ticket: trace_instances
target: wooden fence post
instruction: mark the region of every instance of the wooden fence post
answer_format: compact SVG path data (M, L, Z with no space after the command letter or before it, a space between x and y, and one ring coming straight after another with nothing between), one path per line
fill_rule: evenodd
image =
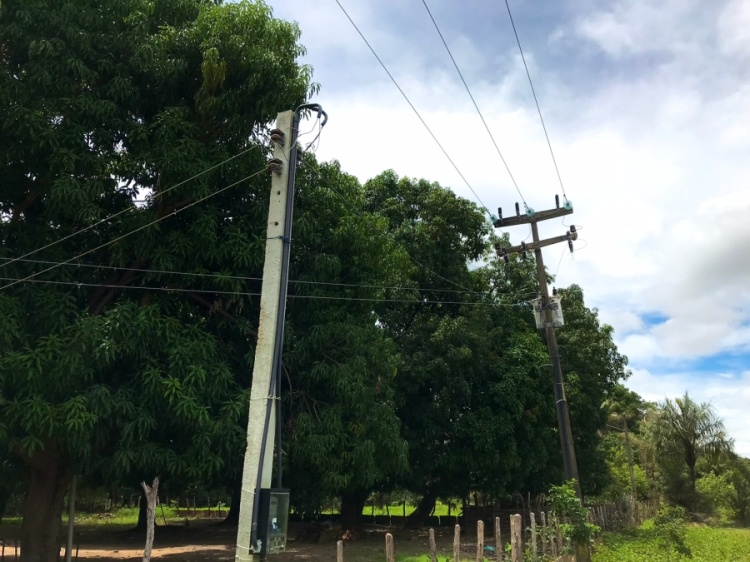
M429 531L429 537L430 559L431 562L437 562L436 551L435 531L431 528Z
M387 562L395 562L395 557L393 535L390 533L386 533L385 537L386 541L386 554Z
M337 541L337 562L343 562L344 558L343 553L343 542L344 541L341 540Z
M460 525L456 523L454 530L453 552L454 556L454 562L460 562L460 536L461 532Z
M523 551L522 528L522 517L519 513L511 516L511 558L512 562L523 562Z
M530 516L531 538L531 543L532 559L536 562L538 556L537 533L536 528L535 513L532 511L530 511Z
M494 528L495 536L496 562L502 562L503 558L503 546L502 541L500 521L500 517L495 517L495 526Z
M484 525L483 521L479 520L477 522L477 543L476 562L482 562L484 554Z

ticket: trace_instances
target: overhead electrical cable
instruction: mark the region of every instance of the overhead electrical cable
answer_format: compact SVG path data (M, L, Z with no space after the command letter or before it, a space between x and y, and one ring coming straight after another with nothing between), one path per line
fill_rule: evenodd
M69 259L50 266L45 269L35 272L22 279L17 279L10 283L0 287L0 290L11 287L19 283L27 281L47 272L55 269L63 265L76 261L84 256L99 250L158 223L163 220L194 206L231 188L236 186L268 170L264 168L224 187L192 202L168 214L147 223L135 229L79 254Z
M94 223L27 253L17 257L10 261L0 265L0 269L18 260L28 257L90 230L115 218L130 211L137 207L129 206ZM158 195L163 195L196 179L207 173L212 171L245 154L258 146L254 145L226 159L221 162L206 169L166 189L159 191ZM144 202L147 200L134 200L133 203Z
M4 281L13 281L11 285L22 282L79 287L110 288L124 290L141 290L184 293L213 294L237 296L261 296L261 292L249 292L206 289L198 289L179 287L161 287L126 285L106 284L72 281L64 281L40 279L19 279L7 277L0 277ZM456 305L489 306L505 306L510 307L523 306L528 303L501 303L482 301L469 302L463 301L445 301L414 299L401 299L348 297L331 295L302 295L290 294L287 298L296 299L327 300L369 302L386 302L412 304L433 304Z
M435 135L420 113L411 101L370 43L366 38L363 33L353 20L339 0L335 0L339 7L372 53L393 83L411 108L452 166L475 197L481 206L491 218L493 216L459 168Z
M525 199L516 180L491 131L461 71L459 66L452 53L426 1L427 0L421 0L444 46L464 86L483 124L485 129L490 137L495 148L513 184L525 206L528 207Z
M552 146L540 106L523 50L509 4L509 0L504 0L512 27L528 80L535 103L547 143L554 166L564 199L567 200L567 197L562 179Z
M193 277L210 279L251 281L258 282L262 281L262 277L243 276L219 273L207 273L143 268L97 264L26 259L15 259L17 262L45 265L54 265L101 270L108 270L124 272L132 272L156 275ZM371 284L359 284L304 280L290 280L291 284L305 285L376 289L462 294L483 294L468 290L426 288ZM0 260L9 260L14 258L0 258ZM511 296L507 292L505 295Z

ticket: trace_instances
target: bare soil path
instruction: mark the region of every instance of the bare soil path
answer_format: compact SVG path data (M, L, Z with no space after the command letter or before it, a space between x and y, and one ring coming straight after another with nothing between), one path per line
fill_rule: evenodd
M214 522L191 522L189 526L157 526L152 560L170 562L229 562L234 560L236 533L236 528L220 525ZM111 524L77 528L74 549L78 547L78 561L116 562L142 560L145 534L125 527ZM409 531L380 527L369 529L355 541L347 541L344 545L346 562L373 562L385 560L384 547L384 536L387 531L394 534L397 555L420 555L429 552L427 529ZM269 557L272 562L333 562L336 558L336 546L334 542L318 543L301 543L294 540L300 530L292 525L286 553ZM0 543L5 542L5 561L14 561L14 546L18 531L18 525L0 525ZM441 559L452 555L452 529L436 529L438 549ZM468 554L471 547L470 543L465 546Z

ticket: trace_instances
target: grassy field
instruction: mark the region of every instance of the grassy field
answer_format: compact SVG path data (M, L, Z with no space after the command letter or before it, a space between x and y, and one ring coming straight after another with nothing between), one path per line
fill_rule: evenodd
M395 516L404 516L404 503L389 504L388 508L376 506L374 508L374 515L379 516L384 516L388 515ZM435 507L434 516L448 516L448 505L438 501ZM363 515L368 516L373 516L373 507L370 503L363 508ZM461 513L461 506L459 502L458 507L454 506L451 510L451 516L459 516ZM416 506L407 503L405 512L407 516L416 511ZM323 512L326 513L333 513L333 511Z
M750 562L750 529L718 528L703 526L689 526L687 530L687 545L692 551L692 558L680 557L675 551L670 552L661 544L649 525L645 524L642 528L605 535L604 542L597 550L592 562L674 562L682 560L690 560L694 562Z

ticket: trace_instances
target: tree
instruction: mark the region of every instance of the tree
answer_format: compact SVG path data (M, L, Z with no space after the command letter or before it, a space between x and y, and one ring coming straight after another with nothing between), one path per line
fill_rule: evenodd
M111 478L162 473L206 477L220 469L235 445L246 406L252 349L245 353L257 322L257 299L241 296L258 290L252 281L230 276L257 271L262 261L267 180L256 175L232 192L228 187L265 168L265 130L277 111L299 105L311 92L310 69L296 62L302 51L297 26L274 19L261 1L222 5L205 0L124 1L6 0L0 8L0 178L0 254L5 285L50 266L14 258L35 251L29 259L57 263L98 247L84 259L37 276L33 283L8 284L0 293L0 406L3 443L22 461L28 482L21 535L23 562L56 561L62 503L71 472L108 474ZM247 150L245 155L217 168L218 163ZM218 278L202 274L219 271L226 275Z
M732 440L727 437L722 419L716 416L711 405L707 403L695 403L686 392L684 396L674 400L666 399L660 406L660 410L653 427L653 437L659 463L666 486L667 495L670 500L690 510L695 509L698 503L696 488L697 473L696 465L701 458L716 460L732 452Z
M597 310L586 307L582 289L575 284L568 288L559 290L562 300L565 324L558 332L558 341L561 348L562 369L565 379L567 396L570 403L571 421L581 483L584 494L595 495L602 492L607 483L606 478L607 473L605 460L598 450L599 430L607 425L607 413L601 408L602 404L615 389L617 384L629 376L627 357L619 353L613 340L614 330L610 325L600 323Z
M605 437L602 443L606 450L605 454L612 482L609 488L609 495L624 496L627 489L632 496L645 495L646 488L644 474L642 468L636 465L636 447L637 437L632 432L645 414L648 406L638 394L625 388L622 384L617 384L608 394L602 405L602 410L607 414L607 425L600 431ZM629 481L627 486L622 480L623 468L627 469ZM613 430L617 432L619 443L611 439L607 439Z
M383 303L377 308L383 329L394 340L399 356L396 395L403 435L409 444L410 471L400 480L382 485L399 485L422 496L412 517L415 524L431 512L438 498L466 497L471 491L498 497L530 484L533 474L542 474L554 447L554 404L548 384L538 376L538 366L546 361L544 348L532 325L530 306L518 302L535 289L533 264L517 260L507 268L489 256L490 229L482 210L440 185L423 180L400 178L390 170L365 183L367 210L386 219L391 236L404 247L411 259L398 285L408 288L399 297L413 302ZM546 490L549 479L537 478L538 491ZM488 266L471 268L470 264L480 259L489 260Z
M740 523L744 525L750 524L750 459L744 458L735 458L732 463L729 471L727 477L731 485L731 489L729 495L729 505L735 519Z
M394 343L399 360L395 382L397 406L403 436L409 444L410 471L399 485L423 492L425 497L419 512L432 510L438 492L451 493L445 478L446 470L455 473L457 446L456 426L470 399L471 344L476 341L476 332L466 333L467 328L474 328L476 323L468 319L462 301L477 300L470 292L478 287L469 270L468 263L481 257L486 249L487 225L481 212L475 205L435 183L398 177L393 171L386 171L364 185L365 209L384 220L389 236L404 249L408 259L394 285L407 288L392 293L394 302L383 302L376 309L383 330ZM443 472L443 482L434 475Z
M339 496L342 500L342 525L349 529L360 527L363 504L376 483L403 474L407 468L407 446L400 434L400 422L396 412L395 381L398 369L396 350L382 328L376 309L394 293L389 287L398 285L406 259L400 246L389 236L383 219L364 212L364 191L355 178L342 172L338 163L318 164L311 155L306 155L298 176L299 192L292 269L295 281L290 291L289 316L286 341L284 395L283 399L288 481L295 492L293 502L299 511L315 512L329 498Z

